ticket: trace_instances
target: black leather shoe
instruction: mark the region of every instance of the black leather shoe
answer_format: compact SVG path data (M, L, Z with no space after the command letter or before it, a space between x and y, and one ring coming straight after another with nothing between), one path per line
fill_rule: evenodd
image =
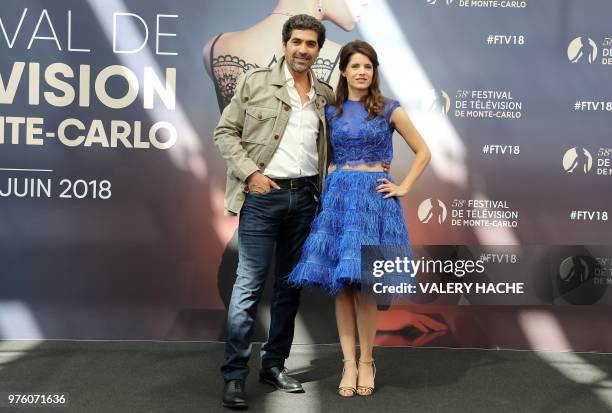
M246 399L245 384L244 380L230 380L225 383L223 399L222 404L225 407L236 409L246 409L248 406Z
M260 382L271 384L279 390L290 393L300 393L304 392L303 388L300 382L290 376L285 368L273 367L271 368L262 368L259 374Z

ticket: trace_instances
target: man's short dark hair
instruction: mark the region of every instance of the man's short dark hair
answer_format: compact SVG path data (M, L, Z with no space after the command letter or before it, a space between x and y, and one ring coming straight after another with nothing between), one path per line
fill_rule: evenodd
M322 48L325 41L325 36L326 30L324 25L314 17L306 14L299 14L291 17L284 23L282 33L282 40L285 46L290 39L293 30L314 30L317 34L317 39L319 48Z

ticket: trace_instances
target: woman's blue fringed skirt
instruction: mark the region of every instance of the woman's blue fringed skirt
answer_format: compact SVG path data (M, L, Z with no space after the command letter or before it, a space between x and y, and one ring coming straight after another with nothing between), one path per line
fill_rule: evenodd
M325 180L321 210L313 222L310 234L305 242L299 262L289 276L289 281L295 285L324 288L328 293L335 294L348 285L360 285L361 277L361 245L390 245L409 246L409 238L401 204L396 197L383 199L384 193L376 193L376 187L381 184L377 179L386 178L392 181L390 176L385 172L372 172L340 169L329 174Z

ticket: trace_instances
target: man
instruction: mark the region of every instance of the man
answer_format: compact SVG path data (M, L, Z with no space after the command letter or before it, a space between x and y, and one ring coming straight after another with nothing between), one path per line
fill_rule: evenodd
M227 164L225 212L231 215L239 214L238 245L239 263L228 310L225 362L221 369L225 382L223 405L232 408L247 408L245 381L249 371L247 364L252 349L251 340L257 306L276 244L276 269L268 339L261 351L260 380L287 392L303 392L301 384L287 373L283 365L289 354L294 332L294 322L299 304L299 290L287 284L287 277L297 260L315 214L322 183L327 165L327 133L324 115L325 104L334 101L333 89L317 79L310 70L325 40L325 28L317 19L307 15L296 15L287 20L283 28L282 37L284 56L271 68L256 69L243 76L229 105L225 108L214 134L214 140Z

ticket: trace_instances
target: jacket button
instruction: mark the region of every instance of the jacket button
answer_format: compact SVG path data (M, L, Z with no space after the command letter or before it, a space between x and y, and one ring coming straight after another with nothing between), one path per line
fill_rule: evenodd
M277 134L275 134L274 137L275 140L278 140L279 139L279 135Z
M286 104L284 104L283 107L284 111L288 111L289 110L289 106Z
M260 121L262 118L262 114L260 113L259 112L257 116Z
M259 167L264 167L265 164L262 162L260 162L259 165Z

